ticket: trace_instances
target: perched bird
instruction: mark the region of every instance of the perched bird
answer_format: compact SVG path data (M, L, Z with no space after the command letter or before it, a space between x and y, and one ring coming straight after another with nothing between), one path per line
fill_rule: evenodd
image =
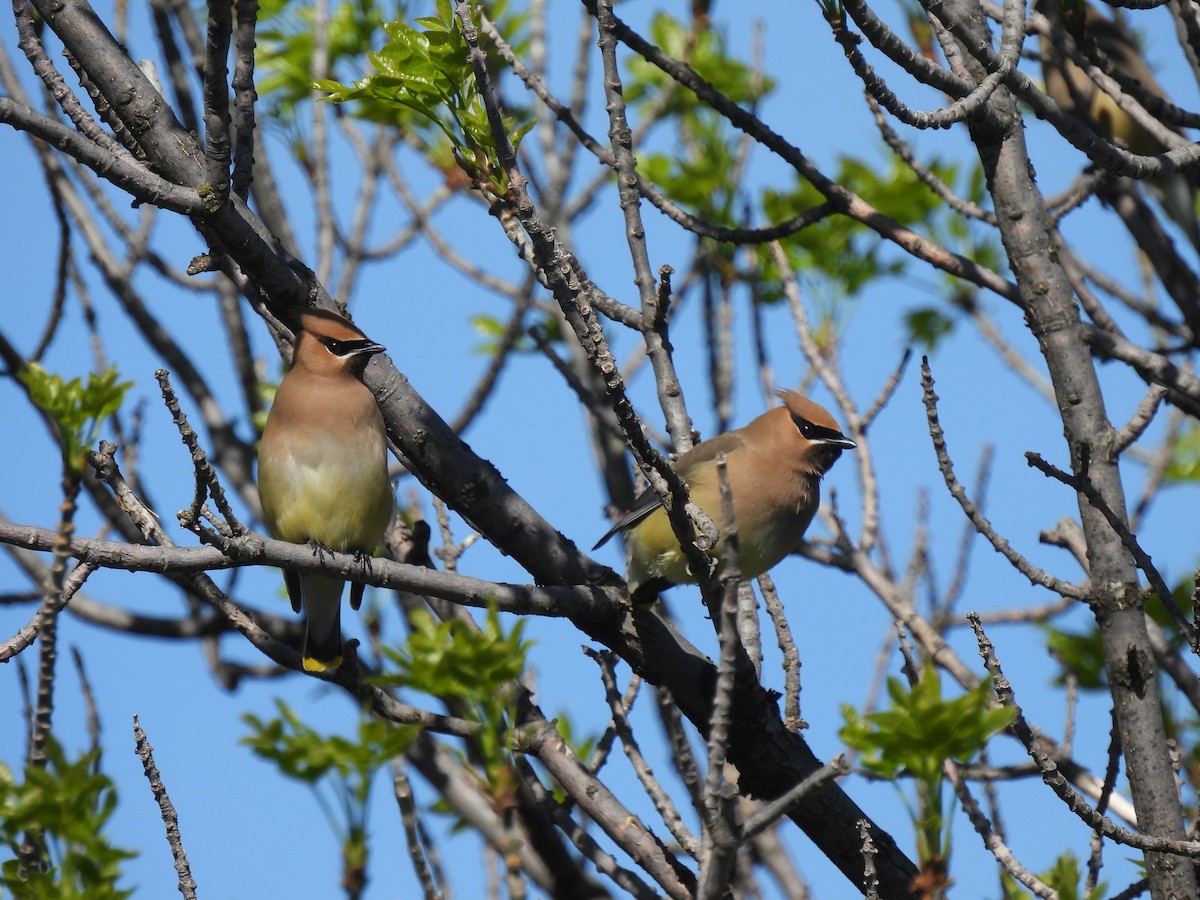
M828 410L794 391L780 390L784 405L770 410L743 427L706 440L681 455L673 467L688 486L691 499L721 528L721 502L716 457L724 452L738 538L740 572L744 578L754 578L770 569L798 546L819 505L819 482L844 450L857 445L841 433ZM627 582L635 606L652 604L660 590L674 584L696 582L657 493L648 489L639 496L632 507L595 545L596 550L619 532L626 532L630 555ZM720 560L721 541L709 553Z
M263 430L259 453L259 489L265 525L276 539L360 555L370 555L384 535L395 502L387 471L385 423L373 395L360 378L370 357L386 348L368 339L346 319L328 311L312 309L298 314L293 364L281 382ZM341 665L340 601L343 585L340 579L284 572L286 586L294 611L304 610L306 623L303 664L305 671L321 672ZM365 586L356 583L351 588L351 607L359 609Z
M1075 116L1107 139L1138 155L1155 156L1169 149L1124 110L1044 35L1039 35L1039 49L1046 92L1061 108ZM1085 54L1091 44L1110 61L1114 69L1137 81L1146 93L1168 100L1131 36L1121 25L1082 0L1037 0L1035 8L1053 23L1061 23ZM1193 170L1147 179L1147 183L1158 197L1168 215L1186 234L1193 245L1200 250L1200 227L1197 222L1196 199L1200 178Z

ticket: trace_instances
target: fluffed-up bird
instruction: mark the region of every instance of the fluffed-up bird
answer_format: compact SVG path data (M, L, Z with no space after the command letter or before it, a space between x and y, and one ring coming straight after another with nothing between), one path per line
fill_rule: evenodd
M1039 49L1046 92L1061 108L1075 116L1107 139L1138 155L1155 156L1168 149L1122 108L1044 35L1039 35ZM1167 95L1157 81L1131 35L1117 22L1082 0L1037 0L1034 7L1054 24L1059 23L1074 37L1080 50L1086 53L1090 44L1103 53L1118 71L1136 80L1147 93L1168 100ZM1200 251L1200 228L1197 221L1196 198L1200 183L1200 175L1192 170L1146 180L1168 215L1185 233L1193 245Z
M384 422L374 397L361 378L371 356L386 349L368 338L348 320L331 312L313 309L296 316L293 363L280 384L263 430L259 453L259 489L265 525L276 539L367 556L374 552L388 525L394 500L387 469L387 446ZM304 611L306 626L302 665L306 671L319 672L337 668L343 659L340 620L341 579L284 572L286 586L294 611ZM357 582L351 586L351 606L358 610L365 587Z
M681 455L673 467L688 486L691 499L712 519L719 531L722 526L720 487L716 462L718 454L724 453L738 539L740 574L746 579L757 577L771 568L797 548L819 505L819 482L845 449L853 449L857 444L844 435L828 411L795 391L777 391L784 405L764 413L743 427L704 441ZM594 551L619 532L626 532L630 561L626 580L635 606L652 604L660 591L671 585L696 582L657 493L648 489L635 500L633 507L595 544ZM715 559L721 560L721 540L709 551Z

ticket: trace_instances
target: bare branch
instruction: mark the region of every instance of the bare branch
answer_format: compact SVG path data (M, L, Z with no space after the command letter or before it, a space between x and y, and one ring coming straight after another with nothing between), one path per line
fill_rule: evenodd
M159 806L178 877L178 887L185 900L197 900L197 886L192 876L179 829L177 813L170 799L153 757L153 749L140 724L139 719L136 714L133 721L136 752L142 763L146 777Z
M922 382L929 427L939 465L948 489L977 530L982 535L1023 575L1035 585L1045 587L1065 597L1081 600L1088 598L1087 592L1076 586L1060 580L1036 567L1013 549L1005 539L999 536L966 495L965 491L955 477L937 412L937 397L933 389L934 384L927 358L922 359Z

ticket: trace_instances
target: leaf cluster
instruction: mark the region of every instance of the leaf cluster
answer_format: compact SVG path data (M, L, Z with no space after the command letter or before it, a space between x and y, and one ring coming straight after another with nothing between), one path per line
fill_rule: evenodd
M1098 628L1092 627L1076 632L1049 626L1040 626L1043 630L1047 649L1059 665L1060 671L1053 682L1058 685L1066 685L1068 675L1072 676L1080 690L1107 690L1107 676L1104 663L1104 648Z
M266 721L252 714L242 716L253 732L242 740L257 756L272 762L288 777L313 785L329 776L356 782L355 795L365 799L366 787L373 773L397 755L405 751L415 735L415 729L394 726L363 716L359 723L357 737L352 739L333 734L325 735L306 725L286 703L277 699L276 704L279 716Z
M138 854L113 846L103 832L118 801L111 779L95 770L98 752L93 750L70 762L57 742L51 738L46 743L47 767L26 766L23 783L17 783L8 767L0 765L0 841L14 856L0 864L0 885L21 900L120 900L133 892L116 887L121 875L120 863ZM45 869L24 870L19 859L20 847L25 840L33 840L49 863Z
M509 323L495 316L483 314L470 316L470 322L480 339L473 349L477 353L489 356L494 355L500 351L504 345L510 327ZM538 347L528 333L535 329L543 339L550 343L561 342L564 338L562 326L558 318L548 314L540 317L534 326L519 334L512 340L511 349L518 353L534 353Z
M758 102L775 88L774 80L758 72L728 54L722 29L710 26L700 29L691 28L666 12L659 12L651 22L650 33L651 41L668 56L683 60L700 76L723 94L738 103L749 104ZM690 124L695 124L699 118L711 114L712 110L690 91L679 89L677 84L667 73L643 58L635 56L629 60L630 77L624 91L627 101L634 104L658 103L663 96L667 96L666 114L683 118Z
M1037 876L1041 881L1056 891L1059 900L1100 900L1107 895L1107 883L1102 881L1089 890L1084 891L1081 884L1082 875L1080 861L1072 851L1067 851L1058 857L1052 867ZM1026 900L1030 895L1020 887L1012 877L1006 873L1002 876L1002 883L1004 900Z
M495 608L490 608L481 627L459 619L437 620L423 611L411 617L412 630L404 646L384 651L400 671L379 677L378 682L385 685L411 687L432 695L458 698L473 703L481 703L501 692L522 673L530 643L522 639L525 621L517 621L510 632L505 633Z
M862 224L843 216L831 216L781 242L794 270L828 285L836 295L853 296L873 280L905 273L909 257L890 253L886 245ZM901 161L892 157L887 168L871 166L861 159L843 155L838 161L836 180L857 194L866 198L882 212L906 226L926 224L942 209L942 201ZM821 204L825 198L807 181L799 180L791 192L765 191L762 198L763 211L768 221L782 222ZM765 247L759 260L767 287L764 297L768 302L783 296L777 269ZM945 179L954 180L956 167L934 163L932 167Z
M1194 421L1189 420L1182 428L1172 448L1171 458L1165 472L1165 480L1170 483L1191 482L1200 482L1200 429Z
M1060 667L1054 683L1065 686L1070 675L1080 690L1108 691L1108 685L1104 648L1099 629L1095 622L1090 622L1081 631L1071 631L1047 624L1040 625L1047 649ZM1145 613L1161 628L1165 638L1175 647L1181 648L1187 646L1187 636L1181 631L1175 618L1166 608L1156 593L1147 589L1145 600ZM1193 592L1196 584L1191 576L1180 581L1171 589L1174 602L1185 620L1193 616Z
M258 73L257 91L272 103L270 120L275 118L292 119L298 105L309 101L312 92L313 58L316 43L315 8L310 4L289 3L284 0L262 0L259 7L259 26L256 33L256 69ZM390 6L371 0L348 0L341 3L331 4L325 26L325 39L329 71L335 72L343 68L361 72L366 65L366 49L375 43L385 22L403 19L406 4L398 2Z
M847 745L863 753L862 765L879 776L891 779L906 771L922 781L941 780L943 763L948 760L966 761L975 755L991 737L1006 727L1014 718L1014 710L991 706L992 686L989 680L982 681L978 687L948 701L942 698L940 677L935 666L927 661L916 684L910 688L904 681L894 677L888 679L887 690L891 704L890 709L861 716L850 706L842 707L847 724L839 733Z
M108 368L104 373L90 373L85 384L79 377L66 381L59 375L50 373L37 363L31 362L20 370L18 377L29 393L30 400L56 424L60 435L60 444L65 470L76 477L82 472L84 452L95 444L102 421L118 410L132 382L118 382L119 374L115 367Z
M335 80L319 80L312 87L328 94L328 99L336 103L359 101L358 115L369 120L393 124L412 123L412 112L420 122L437 127L448 140L456 163L472 180L486 182L493 193L504 194L507 180L498 164L498 150L468 56L469 51L449 0L437 0L437 15L414 19L421 31L400 20L382 26L390 40L378 51L368 56L377 73L348 86ZM535 123L533 118L517 126L515 119L506 116L503 125L514 148Z
M937 667L927 660L917 681L911 688L898 678L888 678L887 691L892 705L889 709L861 716L851 706L842 707L846 724L839 734L846 744L862 753L861 766L890 781L908 772L916 781L917 809L912 813L918 833L922 862L948 859L949 824L942 812L943 767L947 760L968 761L995 735L1011 722L1016 711L991 705L993 688L989 679L955 699L943 700Z
M250 713L242 717L252 730L242 741L258 756L273 763L286 776L308 784L342 845L344 883L365 883L367 858L367 824L371 786L375 773L397 756L405 752L417 733L416 727L399 727L361 715L355 739L333 734L322 734L304 723L282 700L276 699L279 716L265 721ZM330 803L320 789L323 783L332 794L334 802Z
M739 146L744 137L721 116L687 90L680 89L665 72L637 56L629 61L629 75L624 92L626 99L637 108L673 124L678 134L670 152L647 154L639 161L639 170L646 179L657 185L667 196L704 219L727 227L734 227L738 208ZM686 60L698 74L735 102L755 105L775 88L775 83L728 54L722 32L718 29L693 30L665 12L657 14L651 25L652 40L670 56Z
M476 737L476 746L492 791L498 796L511 790L508 725L514 718L512 686L524 671L526 656L532 643L522 640L524 621L518 621L509 633L505 633L496 610L493 606L488 611L482 626L460 619L436 620L428 613L416 613L411 620L412 631L403 647L385 649L385 654L398 671L378 677L377 682L384 685L410 687L425 693L459 702L460 713L483 725Z

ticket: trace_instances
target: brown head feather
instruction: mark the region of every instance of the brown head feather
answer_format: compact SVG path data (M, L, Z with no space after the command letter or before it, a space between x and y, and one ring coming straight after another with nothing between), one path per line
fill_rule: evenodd
M299 313L294 319L299 331L332 338L338 340L363 340L365 336L349 319L330 310L312 308Z
M336 376L348 374L359 380L370 356L385 349L370 340L348 319L334 312L318 309L308 309L295 316L294 323L296 338L293 356L293 369L302 369L316 376Z
M791 413L819 426L835 430L841 430L834 418L825 408L797 392L785 389L779 389L776 393L783 401Z

